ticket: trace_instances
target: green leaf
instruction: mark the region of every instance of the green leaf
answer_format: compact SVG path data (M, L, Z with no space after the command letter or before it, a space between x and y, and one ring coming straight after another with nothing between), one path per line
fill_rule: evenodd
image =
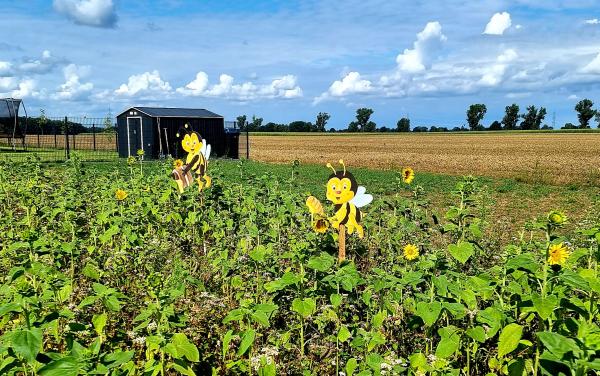
M223 362L226 358L226 356L229 350L229 346L231 342L233 335L233 331L231 330L229 330L225 335L222 342L222 352Z
M269 282L265 284L265 289L270 293L278 291L283 289L291 285L297 284L300 280L299 276L292 272L286 272L282 277L277 280Z
M358 366L358 362L357 362L356 358L350 358L347 362L345 367L347 376L351 376L355 373L354 372Z
M252 328L248 328L244 333L241 340L240 346L237 352L237 355L240 356L246 353L253 343L255 338L255 332Z
M135 353L134 351L125 351L117 350L116 352L106 355L103 359L103 363L108 364L108 368L114 368L119 366L127 362L132 359Z
M249 255L251 259L257 262L264 262L265 258L265 257L271 253L271 249L268 248L263 245L259 245L249 252Z
M0 307L0 317L4 316L5 315L10 312L21 312L21 305L17 303L8 303L1 306Z
M71 356L67 356L53 361L41 368L38 372L39 375L44 376L77 376L79 373L79 366L77 360Z
M578 289L585 291L589 291L589 285L587 281L582 277L574 272L569 270L565 270L560 276L560 280L569 286Z
M292 310L300 314L304 318L311 316L316 310L316 301L311 298L299 299L301 298L295 298L292 303Z
M374 329L378 329L382 326L384 321L387 316L386 312L382 310L375 315L373 317L371 321L372 325Z
M427 326L432 326L438 319L442 309L441 302L435 301L430 303L422 302L417 303L416 311L417 315L422 319Z
M487 338L486 335L484 328L480 326L475 326L477 327L469 328L466 330L466 334L473 339L478 342L481 343L485 342Z
M256 311L251 313L251 318L256 322L265 327L269 327L269 318L265 312L261 311Z
M498 355L500 359L517 348L523 332L523 327L517 324L513 323L504 327L499 337L498 348Z
M307 267L321 272L325 272L329 270L336 262L335 258L329 254L325 252L321 252L320 256L313 257L307 262Z
M440 335L441 339L436 349L435 356L442 358L446 358L451 356L458 350L460 343L460 338L459 329L456 327L452 325L438 329L438 334Z
M339 330L338 333L337 337L340 342L344 342L351 338L351 334L347 327L344 325L342 325Z
M551 315L553 311L558 304L558 298L553 295L547 296L545 299L535 293L532 298L533 305L542 320L548 319Z
M41 328L33 328L29 330L26 329L15 332L12 336L12 347L15 351L29 362L33 362L40 351L42 347L42 341L43 333Z
M469 242L460 241L456 244L452 244L448 245L448 250L451 255L458 261L463 264L473 255L474 251L474 245Z
M185 334L181 333L177 333L173 335L170 343L174 346L177 352L179 358L186 357L190 361L195 362L199 362L199 352L197 348L194 344L190 342Z
M107 322L108 317L106 313L105 313L98 315L94 315L92 319L92 323L94 327L95 331L98 336L102 335Z
M505 265L507 271L510 272L517 270L524 270L528 271L533 272L539 267L539 263L535 261L532 255L528 253L520 254L513 257L509 258Z
M82 273L89 278L90 278L96 281L99 281L100 277L100 271L97 266L93 263L92 262L88 262L84 268L83 267Z
M557 333L549 332L538 332L537 335L540 340L547 349L553 354L559 358L562 358L565 353L572 352L576 353L580 351L580 349L576 342L572 339L564 336Z
M338 308L341 305L342 301L342 296L339 294L338 294L335 293L330 295L330 301L332 304L334 308Z
M230 311L222 321L224 324L228 323L232 321L241 321L244 317L244 316L247 311L243 309L239 308L238 309L234 309Z

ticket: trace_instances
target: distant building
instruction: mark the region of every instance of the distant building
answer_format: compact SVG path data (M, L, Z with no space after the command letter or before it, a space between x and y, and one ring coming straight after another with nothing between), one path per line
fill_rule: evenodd
M181 139L177 137L177 133L187 123L192 129L200 134L210 144L212 149L211 156L234 158L238 158L239 134L239 129L226 129L223 116L204 109L145 107L131 107L117 116L118 140L118 150L121 157L135 156L139 149L144 150L146 158L161 158L169 155L175 158L181 158L185 156L181 143Z

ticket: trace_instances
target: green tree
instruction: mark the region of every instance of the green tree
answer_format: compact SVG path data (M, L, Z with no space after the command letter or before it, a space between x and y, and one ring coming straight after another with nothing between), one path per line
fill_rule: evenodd
M397 131L400 132L409 132L410 130L410 119L403 117L397 123Z
M575 105L575 109L578 114L579 124L580 122L579 128L583 129L590 128L589 123L592 118L596 115L596 110L593 109L593 102L587 98L580 101Z
M329 114L325 112L319 112L317 116L315 124L317 133L318 132L325 132L326 128L325 128L327 123L330 118Z
M348 129L351 132L355 131L370 132L375 131L377 125L373 122L369 120L374 111L369 108L359 108L356 112L356 121L350 122Z
M238 125L240 129L245 129L246 125L246 121L247 119L246 115L241 115L236 118L236 120Z
M505 107L505 114L501 122L505 130L512 130L517 128L517 124L519 119L519 107L517 104L513 104Z
M526 130L533 130L540 129L541 122L544 120L546 113L546 109L541 106L539 110L533 105L527 107L527 112L522 115L523 120L521 123L521 129Z
M499 121L495 121L490 125L489 130L494 131L502 130L502 125Z
M467 121L471 130L477 130L481 128L480 122L484 117L487 111L485 104L472 104L469 108L467 112Z
M596 110L596 112L595 119L598 124L598 128L600 128L600 110Z
M294 121L290 123L289 123L288 127L290 132L309 132L311 131L313 126L312 123L303 121Z
M252 120L247 126L248 131L258 131L260 128L262 124L263 120L263 118L256 117L254 114L252 117Z

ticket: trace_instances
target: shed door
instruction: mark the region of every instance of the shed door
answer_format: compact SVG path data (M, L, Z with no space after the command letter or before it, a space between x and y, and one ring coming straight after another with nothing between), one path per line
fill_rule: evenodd
M135 156L138 150L141 149L143 150L143 134L141 124L141 117L127 117L128 155L131 156Z

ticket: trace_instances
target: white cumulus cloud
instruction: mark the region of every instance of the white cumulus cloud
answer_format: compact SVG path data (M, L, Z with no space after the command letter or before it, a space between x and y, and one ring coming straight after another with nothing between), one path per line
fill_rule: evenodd
M118 89L114 91L114 95L125 97L145 97L152 98L158 95L169 95L172 91L172 86L161 78L159 71L155 70L154 71L130 76L127 84L122 84Z
M514 49L508 49L498 56L495 63L485 69L485 71L482 77L479 82L482 86L496 86L502 82L506 71L509 64L510 63L517 59L518 55Z
M440 23L436 21L427 23L424 29L417 34L417 39L413 45L413 49L405 49L403 53L398 55L396 60L399 70L411 73L419 72L425 70L429 65L432 58L436 51L440 48L442 43L447 40L446 36L442 33L442 28Z
M507 12L503 12L501 13L496 13L492 16L490 20L486 26L483 34L496 35L502 35L505 31L507 29L511 26L511 15Z
M243 101L248 101L267 98L280 98L289 99L303 96L302 90L298 84L296 76L292 75L288 75L275 79L269 84L260 85L250 82L246 82L239 84L234 83L235 79L231 76L226 74L221 74L218 83L210 85L208 76L205 72L201 71L196 74L195 79L183 87L177 88L177 92L186 96L213 97L217 97Z
M78 24L96 27L103 27L108 28L116 26L117 17L115 7L115 6L112 0L54 0L53 4L55 10Z
M600 24L600 20L599 20L596 18L592 19L589 19L584 21L585 24L592 25L596 25Z
M371 92L373 88L371 81L362 78L359 72L354 71L349 73L340 80L337 80L332 83L327 91L315 98L313 103L315 104L332 97L342 97L355 94L365 94Z
M12 68L12 64L9 62L4 61L0 61L0 77L5 77L12 76L13 72Z
M596 74L600 74L600 53L598 53L598 55L590 62L585 66L582 68L582 72L585 73Z
M59 87L58 91L54 95L55 99L74 101L88 98L90 93L93 89L94 85L90 82L84 83L80 82L80 79L88 74L89 68L87 67L80 67L74 64L70 64L63 69L63 72L66 82Z
M11 96L15 98L19 98L36 97L40 96L40 92L36 90L37 84L36 80L30 79L25 79L19 83L17 88L11 92Z

